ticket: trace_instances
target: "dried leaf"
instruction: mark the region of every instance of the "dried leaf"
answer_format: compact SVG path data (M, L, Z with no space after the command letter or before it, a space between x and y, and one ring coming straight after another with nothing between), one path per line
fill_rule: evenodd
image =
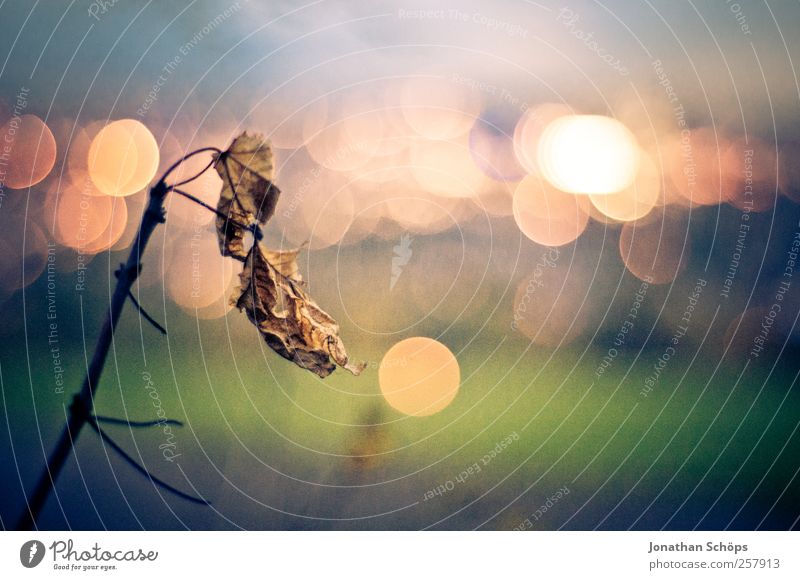
M269 264L276 269L279 273L297 283L303 283L303 279L299 272L299 268L296 260L298 254L303 247L287 251L273 251L265 248L261 248L262 253Z
M274 214L280 192L272 182L274 171L271 146L260 136L244 133L234 140L230 148L218 156L214 166L224 181L217 210L228 217L217 217L217 227L222 254L244 261L245 265L241 275L241 288L233 298L235 305L246 312L249 318L257 327L270 347L284 357L322 377L329 375L339 365L357 375L363 370L364 365L351 365L340 337L338 324L306 294L296 260L299 250L273 251L262 248L256 241L248 252L244 247L244 238L248 227L256 224L264 225Z
M241 289L234 302L240 310L244 310L251 321L259 330L268 345L280 355L301 367L310 370L323 378L329 375L339 365L357 376L365 368L364 364L353 365L349 363L347 354L340 337L338 324L307 295L302 285L296 261L297 251L279 252L264 251L257 242L249 251L241 275Z
M257 223L263 225L271 218L275 211L280 191L272 182L274 175L273 153L270 144L259 135L250 135L246 132L235 139L228 150L217 156L215 167L223 182L217 209L228 218L218 217L216 222L221 253L243 261L248 253L244 248L244 237L247 230L241 226L250 226Z

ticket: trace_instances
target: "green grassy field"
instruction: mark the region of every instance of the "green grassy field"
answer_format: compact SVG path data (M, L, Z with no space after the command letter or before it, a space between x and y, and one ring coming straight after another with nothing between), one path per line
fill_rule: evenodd
M355 529L433 528L534 529L785 528L797 525L799 414L796 366L787 350L775 363L744 364L734 356L723 357L719 340L703 340L699 326L664 370L649 396L640 393L664 347L659 332L622 350L599 379L596 370L611 343L608 328L560 349L540 347L508 328L510 298L497 291L485 304L506 307L494 320L472 313L447 326L431 315L405 334L369 335L338 312L349 351L369 364L359 379L340 372L323 381L272 354L238 311L214 321L197 321L175 307L158 308L161 290L153 287L142 300L168 322L168 338L139 323L133 310L126 311L96 402L98 414L152 420L158 408L186 424L167 435L161 428L140 431L112 425L106 430L155 475L211 501L211 508L198 507L158 490L106 448L92 431L84 432L42 519L45 527L172 528ZM22 507L21 484L30 489L62 425L70 393L77 390L85 364L80 310L66 303L58 316L78 323L62 326L61 344L67 388L56 394L38 282L26 294L26 317L5 327L2 364L3 406L13 438L0 433L0 451L6 470L0 513L7 527ZM406 334L435 336L456 354L463 380L456 400L441 413L425 418L405 417L388 406L380 395L377 366L384 351ZM90 350L102 313L101 298L84 303L85 343ZM99 258L90 274L103 275ZM321 303L332 294L321 290Z

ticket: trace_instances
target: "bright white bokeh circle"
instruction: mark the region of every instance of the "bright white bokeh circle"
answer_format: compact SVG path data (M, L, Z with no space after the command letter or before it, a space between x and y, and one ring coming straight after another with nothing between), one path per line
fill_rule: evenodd
M640 151L633 134L621 123L611 118L597 115L571 115L557 118L546 127L537 149L537 159L543 175L553 186L562 191L575 194L608 194L618 192L631 185L638 171Z

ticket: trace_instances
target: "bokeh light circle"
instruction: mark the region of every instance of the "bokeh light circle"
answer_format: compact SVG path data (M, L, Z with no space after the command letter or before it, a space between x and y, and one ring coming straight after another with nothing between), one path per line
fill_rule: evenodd
M661 175L652 159L645 154L641 156L639 170L633 183L628 187L619 192L601 195L589 195L592 205L606 217L620 221L633 221L644 217L657 205L660 198L661 188Z
M528 176L519 183L515 191L513 201L513 214L518 227L528 238L537 243L548 246L560 246L576 240L587 226L589 217L587 212L588 200L552 188L536 176Z
M475 197L487 178L479 169L473 159L466 139L456 140L418 141L411 148L410 156L411 168L414 178L426 191L445 197Z
M0 138L3 142L4 154L5 176L2 182L8 187L14 189L21 189L29 187L43 180L51 171L55 163L57 150L55 139L49 127L38 116L27 114L19 117L13 117L7 121L0 132Z
M552 185L565 192L580 194L607 194L620 191L631 185L638 171L640 152L633 134L623 125L612 118L596 115L575 115L557 118L547 126L537 148L537 162L544 176Z
M232 260L220 255L218 243L208 231L204 231L200 236L184 243L176 244L173 250L172 258L166 271L165 284L171 298L184 309L205 308L219 301L229 289L234 272Z
M682 216L674 215L669 211L665 211L652 219L626 223L621 230L619 245L621 256L627 269L639 279L656 284L670 283L685 268L690 249L687 224Z
M112 220L113 206L112 199L107 196L91 196L76 188L65 188L60 194L53 195L49 202L55 205L54 235L61 244L74 249L87 252L90 245L106 231Z
M438 341L425 337L413 337L398 342L384 355L379 368L379 380L381 392L388 403L397 410L405 414L418 417L431 415L440 412L452 402L458 392L460 383L460 370L457 360L449 349Z
M535 107L527 109L517 122L514 130L513 139L514 152L519 163L531 174L540 174L537 158L537 151L539 142L547 126L557 118L573 114L572 110L565 105L554 103L544 103Z
M138 121L130 119L124 119L107 124L93 139L88 152L88 169L92 180L98 189L105 194L112 196L127 196L139 191L148 185L155 175L159 164L159 150L155 139L148 129Z
M452 139L467 133L480 113L480 99L462 86L443 78L426 77L406 80L399 93L399 102L406 122L417 134L430 139Z
M736 178L728 169L725 163L725 154L730 144L727 138L712 127L701 127L690 131L685 129L681 134L664 139L664 148L672 182L680 195L692 205L716 205L728 200L733 189L738 187Z

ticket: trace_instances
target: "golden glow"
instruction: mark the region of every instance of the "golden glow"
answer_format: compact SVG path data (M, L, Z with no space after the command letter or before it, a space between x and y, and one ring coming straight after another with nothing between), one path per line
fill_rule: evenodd
M424 337L414 337L397 342L383 357L379 370L379 381L382 394L391 406L402 413L413 416L428 416L441 411L451 403L457 394L460 383L460 369L457 361L449 349L438 341Z
M258 103L248 116L248 124L262 128L264 134L272 143L274 147L290 149L299 148L306 143L308 136L316 134L324 127L328 117L328 103L324 97L309 99L309 93L313 91L313 87L295 84L279 87L265 87L263 93L268 95L265 99Z
M306 150L317 164L334 171L352 171L365 165L378 151L384 136L384 127L381 111L375 108L375 104L369 100L355 100L340 104L328 120L328 124L322 128L315 127L305 127Z
M538 176L528 176L519 183L514 193L513 212L516 223L522 232L530 239L537 243L548 246L560 246L575 240L584 230L588 224L587 199L556 190L545 183Z
M730 193L736 186L736 179L725 165L725 153L730 144L727 138L711 127L702 127L664 140L668 164L672 181L679 194L692 205L713 205L725 202L730 197ZM738 164L745 163L743 158Z
M536 107L527 109L515 126L513 138L514 152L519 163L531 174L539 174L540 170L537 161L537 151L539 142L546 127L554 120L572 113L571 109L563 104L546 103Z
M102 196L107 195L96 187L89 175L88 164L88 157L93 138L98 134L103 127L101 122L95 121L81 128L75 126L71 137L67 136L69 148L66 157L67 172L58 177L62 184L66 181L71 181L73 187L80 189L85 195Z
M404 193L402 189L387 197L384 202L387 216L391 218L402 227L417 233L427 233L440 230L439 224L445 224L448 228L456 223L456 217L451 213L459 200L439 197L424 191L410 191L406 188Z
M116 198L111 200L112 205L111 212L111 217L108 225L104 231L95 239L88 243L82 251L86 253L99 253L110 248L116 244L125 232L128 224L128 213L126 200L121 198Z
M656 166L647 154L642 156L638 172L635 181L628 187L617 193L589 196L592 204L605 216L614 220L625 221L633 221L641 218L648 214L658 203L661 189L661 176Z
M387 135L379 145L379 154L369 159L365 164L354 171L350 172L350 176L355 180L383 184L397 180L402 180L406 182L411 178L409 167L409 149L412 139L395 135ZM382 188L376 188L372 186L373 195Z
M634 137L626 127L617 121L608 117L593 115L577 115L557 118L547 126L537 148L537 162L545 178L555 187L566 192L578 194L607 194L620 191L631 185L638 171L640 153Z
M139 196L134 195L119 201L124 201L125 203L127 218L125 227L116 242L112 245L111 250L116 251L123 250L129 247L133 242L137 234L142 213L144 209L144 200L138 199Z
M38 117L34 115L23 115L9 120L0 131L0 137L6 150L7 162L3 181L7 187L14 189L20 189L29 187L43 180L51 170L55 162L56 154L56 144L53 134L46 124Z
M313 250L320 249L337 244L345 234L353 221L355 204L349 183L340 173L331 170L317 169L315 173L309 174L304 171L294 178L278 182L285 186L284 191L295 192L295 197L291 198L284 213L280 211L276 214L273 227L280 231L287 244L296 247L306 244ZM292 183L300 183L296 188L291 189ZM279 175L286 167L285 165L278 169Z
M88 169L92 180L99 190L109 196L125 196L133 194L147 186L155 175L159 161L159 153L157 144L152 134L143 124L134 120L127 119L109 123L94 137L88 151Z
M302 215L310 236L304 240L298 240L298 245L307 241L310 249L315 250L335 245L340 242L352 223L355 207L352 194L343 186L331 192L327 199L320 199L319 205L307 202L302 205Z
M169 195L165 203L171 225L192 230L209 224L215 217L213 213L180 195ZM181 188L212 207L217 205L222 184L222 180L217 172L212 168ZM187 160L178 167L171 177L172 182L179 182L199 174L208 164L210 157L206 155L197 155ZM179 145L176 139L168 134L166 139L162 140L162 150L169 150L170 159L177 159L190 152Z
M112 199L107 196L94 196L86 195L78 187L68 187L58 194L51 195L49 202L55 205L54 236L64 245L77 250L85 250L106 231L111 222L113 209Z
M733 140L724 155L723 165L729 173L733 184L727 193L727 202L743 211L754 211L758 212L771 210L776 203L779 184L778 179L779 175L778 156L773 146L761 139L752 136L747 139L741 137Z
M229 289L233 275L233 265L231 260L221 256L217 242L209 232L198 240L194 240L190 243L175 244L170 264L165 273L166 286L171 298L178 304L187 309L202 308L210 306L221 299Z
M234 288L239 286L240 282L239 274L242 269L242 265L238 263L233 265L233 269L231 273L231 277L227 287L211 304L202 307L194 308L188 308L181 304L179 304L185 311L199 319L209 320L223 317L234 308L234 302L230 299L234 292Z
M428 192L445 197L476 197L487 177L478 168L471 155L466 137L456 140L418 140L411 148L410 156L411 170L416 181Z

